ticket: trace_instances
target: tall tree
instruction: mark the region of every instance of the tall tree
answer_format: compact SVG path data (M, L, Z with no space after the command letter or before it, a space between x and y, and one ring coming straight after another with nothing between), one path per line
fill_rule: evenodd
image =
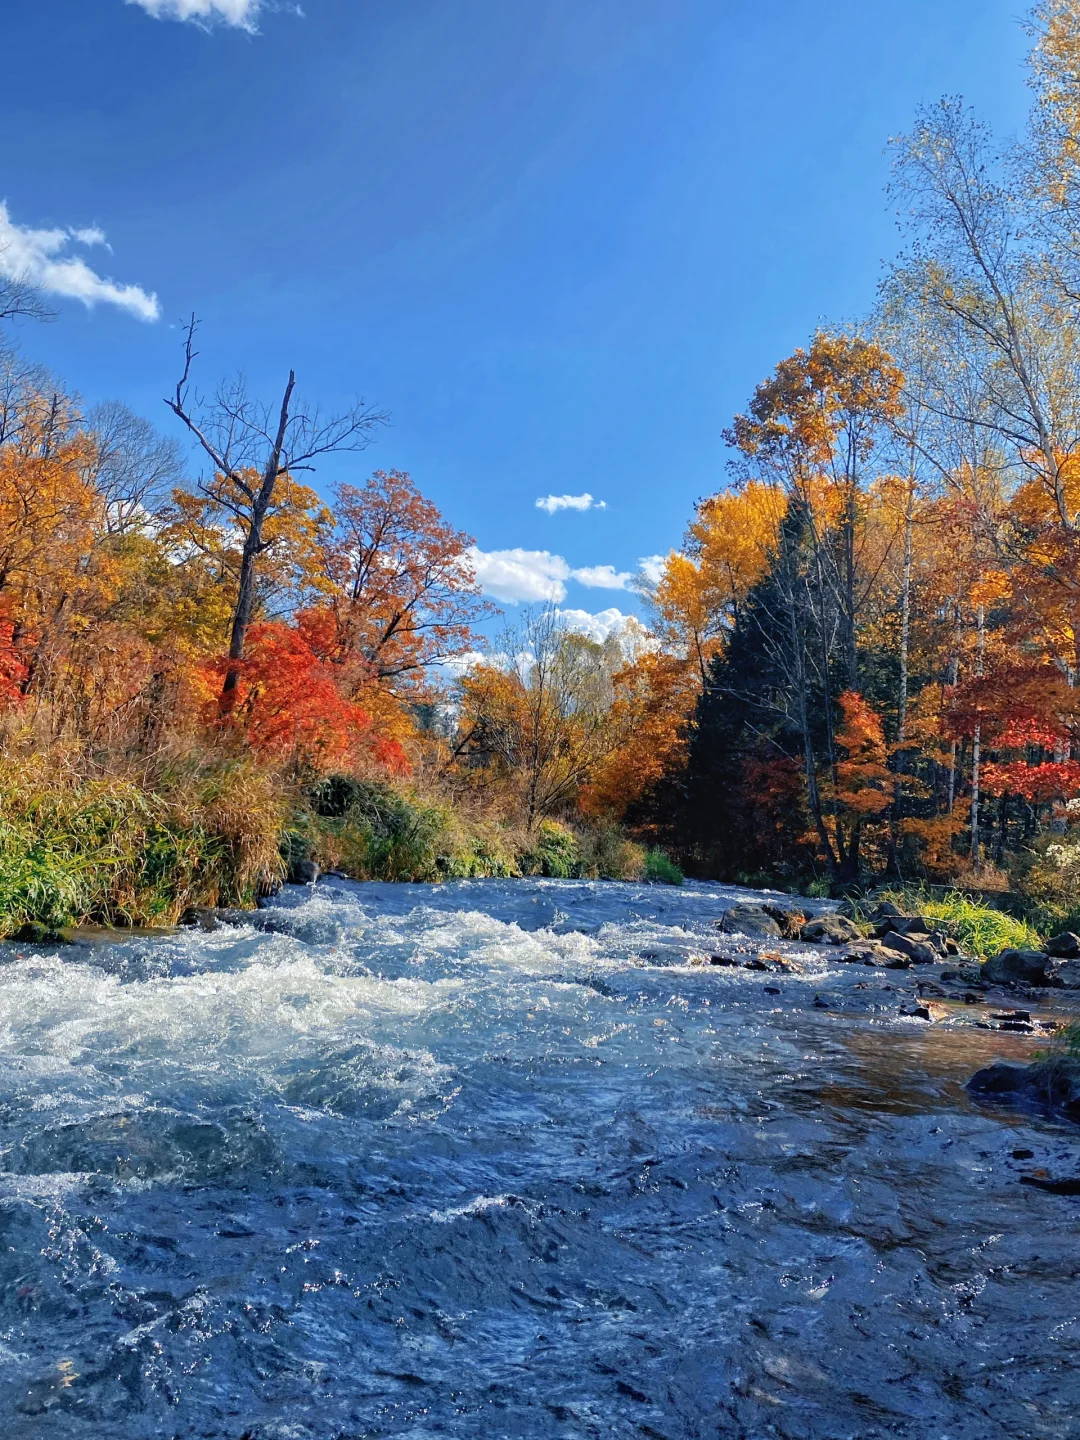
M213 466L212 478L200 482L200 489L213 503L231 513L243 534L235 603L230 628L228 655L230 663L243 660L247 633L255 611L258 560L270 543L267 533L267 521L286 501L295 474L313 469L315 460L333 453L361 451L371 442L372 433L387 417L360 402L339 415L324 417L318 408L297 402L295 373L290 370L280 401L272 407L251 397L243 376L219 387L212 401L204 404L191 386L197 322L193 315L186 330L183 371L166 405L187 428ZM239 668L233 663L226 666L221 693L222 710L229 710L239 679Z

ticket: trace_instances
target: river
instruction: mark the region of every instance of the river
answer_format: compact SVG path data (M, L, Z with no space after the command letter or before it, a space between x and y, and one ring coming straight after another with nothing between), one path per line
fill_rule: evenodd
M1079 1133L1041 1119L974 1107L962 1082L990 1058L1029 1055L1035 1038L974 1028L970 1006L930 1023L901 1015L914 976L830 963L827 949L782 945L800 970L782 975L690 964L687 951L716 949L715 920L747 892L708 884L667 887L543 880L394 886L331 880L286 890L257 927L96 938L66 949L6 945L0 972L0 1434L7 1440L360 1440L365 1437L825 1440L977 1440L1080 1436L1080 1202L1019 1184L1024 1169L1080 1172Z

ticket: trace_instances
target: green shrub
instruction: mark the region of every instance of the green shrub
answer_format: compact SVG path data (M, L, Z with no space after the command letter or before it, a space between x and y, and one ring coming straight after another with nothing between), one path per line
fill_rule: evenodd
M445 851L437 858L440 875L448 879L469 878L509 878L521 876L519 861L510 837L495 826L483 825L467 828L458 823L447 831Z
M443 842L450 821L445 812L385 783L335 777L332 790L316 792L314 811L293 817L291 847L308 844L307 856L317 858L323 869L338 869L359 880L428 881L439 879L439 856L446 848Z
M579 836L579 873L585 877L614 880L640 880L644 877L646 853L643 847L629 840L617 825L607 824L588 830Z
M528 848L522 858L522 873L564 879L571 878L578 873L580 858L577 837L569 828L551 820L542 820L533 834Z
M662 849L654 848L646 852L644 878L648 881L678 886L684 883L684 875L682 871Z

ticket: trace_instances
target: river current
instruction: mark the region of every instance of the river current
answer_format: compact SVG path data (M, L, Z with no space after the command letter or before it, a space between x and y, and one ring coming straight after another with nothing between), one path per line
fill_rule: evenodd
M915 976L833 963L824 947L779 946L799 968L783 975L690 963L717 946L716 919L747 891L697 883L680 888L562 881L458 882L435 887L323 881L311 890L289 886L260 924L51 947L5 946L0 973L0 1435L6 1440L358 1440L375 1437L817 1440L1019 1440L1080 1435L1080 1201L1019 1184L1024 1169L1080 1172L1078 1133L1040 1118L976 1108L962 1083L982 1063L1030 1054L1033 1038L974 1028L962 1007L931 1022L903 1015Z

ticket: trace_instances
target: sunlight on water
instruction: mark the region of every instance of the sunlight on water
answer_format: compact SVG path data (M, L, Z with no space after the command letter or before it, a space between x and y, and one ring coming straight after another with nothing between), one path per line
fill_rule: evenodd
M306 1440L382 1436L947 1438L1075 1436L1080 1329L1075 1279L1079 1202L1022 1188L1012 1149L1027 1146L1047 1165L1080 1168L1074 1135L1045 1121L973 1109L961 1083L992 1056L1029 1053L1027 1038L900 1018L897 994L913 977L829 964L828 951L786 946L802 970L778 977L687 962L717 946L714 922L740 893L722 887L489 881L430 887L329 883L286 892L260 925L41 951L9 945L0 975L0 1433L8 1440L82 1436Z

